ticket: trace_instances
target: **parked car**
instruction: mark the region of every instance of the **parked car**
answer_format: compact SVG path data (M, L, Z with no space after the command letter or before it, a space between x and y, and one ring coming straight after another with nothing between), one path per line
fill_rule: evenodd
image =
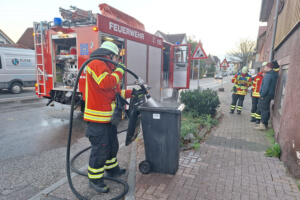
M222 76L227 76L227 72L222 72Z
M35 54L34 50L28 49L24 49L9 47L0 47L0 89L9 89L11 93L16 94L20 93L24 87L34 87L36 82L35 59Z
M223 78L222 73L219 73L215 75L215 79L222 79Z

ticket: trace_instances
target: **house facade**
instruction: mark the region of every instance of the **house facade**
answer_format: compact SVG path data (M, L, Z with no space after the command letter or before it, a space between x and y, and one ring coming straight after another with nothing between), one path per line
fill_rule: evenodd
M23 34L22 35L17 42L17 44L24 46L30 49L34 49L34 43L33 28L27 28Z
M7 44L12 45L16 43L11 39L0 29L0 44L5 45Z
M173 44L187 44L187 39L186 34L166 34L158 30L155 34L157 36L163 38L164 42L167 42Z
M300 74L300 58L299 54L300 50L300 1L292 0L262 0L260 16L260 22L267 22L264 39L258 36L258 47L259 60L262 62L276 60L280 64L279 76L274 100L271 104L271 119L276 139L281 148L281 155L280 159L293 177L300 178L300 124L298 121L300 118L300 106L299 102L300 96L300 86L299 82Z

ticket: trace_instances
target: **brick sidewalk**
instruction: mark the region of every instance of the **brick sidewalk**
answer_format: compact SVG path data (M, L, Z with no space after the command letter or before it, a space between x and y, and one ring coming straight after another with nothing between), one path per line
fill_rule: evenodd
M189 200L208 199L239 199L243 200L252 199L268 199L272 200L293 199L300 199L300 193L294 180L287 175L283 165L278 158L269 158L264 156L265 151L269 144L264 132L255 131L253 128L256 124L250 122L251 98L247 95L244 102L244 107L241 115L229 114L231 98L231 82L223 85L225 92L220 92L221 108L224 114L223 121L210 134L207 140L203 143L198 151L185 151L180 154L179 168L176 175L171 175L152 173L145 175L137 170L135 197L140 200L147 199L168 199L172 200L179 199ZM137 166L144 158L144 148L140 139L137 152Z

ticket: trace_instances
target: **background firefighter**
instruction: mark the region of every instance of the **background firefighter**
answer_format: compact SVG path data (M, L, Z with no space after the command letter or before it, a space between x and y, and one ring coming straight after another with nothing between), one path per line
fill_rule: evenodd
M248 69L245 65L242 69L242 73L239 73L235 75L232 79L232 83L234 83L235 84L233 88L232 101L231 106L230 113L233 114L236 107L236 104L238 100L237 113L237 114L241 114L241 110L242 112L244 98L247 93L248 89L248 87L252 85L252 79L250 75L248 73Z
M258 124L260 123L261 117L261 113L260 108L257 107L260 95L259 93L263 77L265 73L264 72L264 67L267 63L268 62L264 62L262 65L261 70L255 77L253 82L252 91L252 101L251 118L250 122L255 122Z
M260 98L258 104L258 106L261 110L261 120L260 124L256 127L254 128L257 130L261 130L262 131L267 129L270 116L270 103L273 98L274 98L277 80L278 78L278 73L272 69L277 68L272 62L268 62L264 68L264 71L266 71L266 74L263 79L260 90Z
M91 144L91 150L88 169L89 185L98 192L104 193L109 191L108 186L103 181L104 170L106 171L108 176L114 176L124 174L126 170L119 167L117 158L116 157L118 152L119 146L117 134L117 126L111 123L111 118L122 116L122 110L115 109L116 107L116 93L120 93L123 98L132 98L131 90L121 90L119 82L121 81L126 67L121 63L117 65L116 70L113 64L104 62L99 60L92 60L86 67L86 103L84 115L84 120L88 121L88 125L86 135L88 137ZM100 48L91 53L90 57L104 57L117 62L118 51L118 47L112 42L107 41L102 44Z

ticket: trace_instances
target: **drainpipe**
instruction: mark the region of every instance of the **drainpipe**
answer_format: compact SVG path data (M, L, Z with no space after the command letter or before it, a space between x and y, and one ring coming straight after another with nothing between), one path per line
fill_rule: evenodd
M276 9L275 15L274 26L272 38L271 49L269 60L269 62L271 62L273 58L274 52L273 50L274 46L275 37L277 25L278 16L278 12L279 2L281 0L277 0Z

